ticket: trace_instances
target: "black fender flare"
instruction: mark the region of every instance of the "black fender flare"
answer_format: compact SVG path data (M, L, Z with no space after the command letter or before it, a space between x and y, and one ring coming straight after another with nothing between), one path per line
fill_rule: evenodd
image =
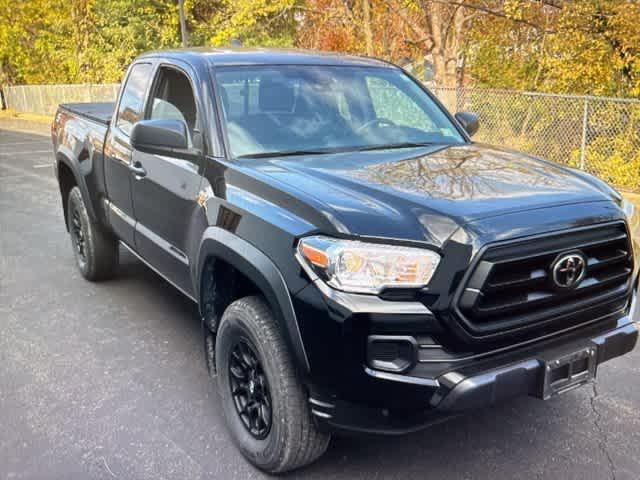
M206 229L201 240L197 261L196 283L198 304L202 307L202 275L207 259L212 257L222 259L254 282L263 294L282 330L285 338L301 372L306 373L311 371L288 288L280 271L274 263L261 251L251 244L232 233L219 227L211 226Z
M56 174L60 189L61 188L60 181L60 164L63 164L70 169L75 179L75 183L79 188L83 198L89 216L91 220L96 221L98 220L86 183L83 177L80 173L77 163L73 161L69 155L73 152L67 150L62 144L56 153ZM62 205L65 212L66 212L66 205Z

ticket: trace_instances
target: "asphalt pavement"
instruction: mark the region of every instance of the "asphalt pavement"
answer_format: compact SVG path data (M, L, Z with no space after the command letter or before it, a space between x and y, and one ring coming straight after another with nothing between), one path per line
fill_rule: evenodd
M85 281L75 268L70 242L63 223L57 184L53 176L51 144L48 136L12 131L0 122L0 479L229 479L260 478L264 475L245 462L232 444L223 424L216 389L209 378L203 359L200 327L194 305L124 250L119 273L115 280L96 284ZM403 437L334 438L326 455L314 465L292 474L291 478L326 479L418 478L423 479L640 479L640 348L599 368L597 382L546 402L526 397Z

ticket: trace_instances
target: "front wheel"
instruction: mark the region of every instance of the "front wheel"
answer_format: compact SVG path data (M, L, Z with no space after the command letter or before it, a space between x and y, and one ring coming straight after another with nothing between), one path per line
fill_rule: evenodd
M285 342L269 308L261 297L254 296L237 300L226 309L217 332L215 353L217 370L218 388L227 425L233 439L243 455L253 464L262 470L272 473L286 472L311 463L325 453L331 435L318 431L311 416L306 394L295 370Z

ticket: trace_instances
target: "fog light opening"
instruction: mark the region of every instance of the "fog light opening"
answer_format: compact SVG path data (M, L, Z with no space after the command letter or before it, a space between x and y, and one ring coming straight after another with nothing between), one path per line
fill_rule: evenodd
M417 343L414 337L408 336L390 336L372 335L368 337L367 352L367 363L369 367L378 370L397 373L404 373L415 365L417 353Z

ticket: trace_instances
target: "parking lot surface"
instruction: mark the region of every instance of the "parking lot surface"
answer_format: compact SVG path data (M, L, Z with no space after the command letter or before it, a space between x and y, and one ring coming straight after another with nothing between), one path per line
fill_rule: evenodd
M57 183L53 177L51 143L47 136L6 130L0 124L0 479L208 479L263 478L262 474L245 462L229 440L218 408L216 388L209 379L203 359L200 327L195 305L123 250L118 278L96 285L83 280L75 268L70 242L63 223ZM291 478L328 479L418 478L423 479L640 479L640 349L600 367L597 383L544 402L531 398L523 398L406 436L383 438L335 438L325 456L313 466L293 474Z

